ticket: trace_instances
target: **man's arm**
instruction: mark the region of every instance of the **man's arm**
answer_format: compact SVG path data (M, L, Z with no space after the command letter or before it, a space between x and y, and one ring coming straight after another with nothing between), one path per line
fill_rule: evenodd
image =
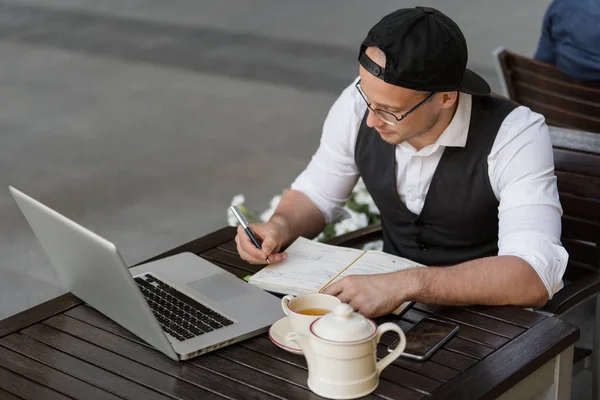
M283 247L286 247L297 238L301 236L311 238L316 236L324 229L326 224L324 216L311 200L302 192L294 190L287 190L284 194L270 221L283 227L286 233L283 239Z
M458 305L483 304L488 305L514 305L532 307L542 307L548 299L548 293L545 286L533 268L521 258L513 256L496 256L471 261L451 267L434 267L414 270L407 274L410 278L414 279L415 285L418 289L411 298L416 301L435 304Z

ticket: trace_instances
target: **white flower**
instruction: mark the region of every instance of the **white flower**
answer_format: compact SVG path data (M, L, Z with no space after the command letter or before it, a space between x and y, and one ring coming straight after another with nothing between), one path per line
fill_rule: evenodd
M231 205L234 206L242 208L245 201L245 196L242 194L238 194L232 198ZM236 227L239 223L237 219L231 210L228 207L227 213L227 217L228 225L231 226ZM240 211L242 212L245 210L241 209Z
M344 220L334 225L336 236L356 230L368 226L368 219L366 215L362 213L358 213L346 207L346 211L350 214L350 218Z
M359 178L354 188L353 187L353 192L356 193L363 192L367 192L367 189L362 178Z
M261 221L266 222L271 218L275 211L280 201L282 196L278 195L279 196L274 196L272 200L270 202L270 207L262 213L260 217Z
M237 227L238 223L238 221L236 217L235 217L233 213L229 208L227 211L227 219L228 225L233 227Z
M245 198L243 194L239 194L235 196L234 196L231 202L231 205L236 206L242 205L245 201Z
M353 190L353 197L355 202L360 205L367 205L368 207L369 213L379 215L380 213L372 198L362 180L363 179L359 179Z
M362 248L362 250L368 251L369 250L383 250L383 241L381 240L374 240L376 241L369 242L365 244Z
M281 195L276 195L278 196L274 196L270 203L270 207L274 209L278 206L280 202L282 197Z
M360 192L356 194L355 195L354 199L358 204L363 205L367 205L368 207L369 213L379 215L380 213L375 203L372 198L369 194L368 192Z

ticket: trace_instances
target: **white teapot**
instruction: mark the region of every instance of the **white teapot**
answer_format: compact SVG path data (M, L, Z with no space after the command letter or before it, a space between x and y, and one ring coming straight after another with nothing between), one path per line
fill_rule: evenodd
M378 327L374 322L353 311L352 307L347 304L341 304L332 312L328 313L311 324L308 337L295 332L288 333L286 340L296 342L301 348L306 358L309 372L308 377L308 387L315 393L323 397L334 399L350 399L364 396L375 390L378 385L381 372L401 354L406 345L405 335L399 326L391 322L385 323ZM379 361L376 360L376 349L382 335L386 331L396 331L400 337L399 344L394 351Z

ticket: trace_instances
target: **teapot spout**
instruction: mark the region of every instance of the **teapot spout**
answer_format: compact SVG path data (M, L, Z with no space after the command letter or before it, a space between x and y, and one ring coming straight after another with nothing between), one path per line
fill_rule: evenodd
M316 357L313 349L310 344L309 338L301 334L295 332L291 332L286 335L286 340L293 342L299 345L302 350L305 357L307 361L309 372L311 371L316 374Z

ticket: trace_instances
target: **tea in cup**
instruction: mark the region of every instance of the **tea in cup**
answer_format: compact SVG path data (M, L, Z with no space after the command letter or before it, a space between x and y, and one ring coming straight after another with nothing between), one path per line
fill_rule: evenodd
M299 296L288 295L282 298L282 308L287 317L293 331L304 335L308 336L310 324L322 316L334 310L342 302L334 296L323 294L308 294Z

